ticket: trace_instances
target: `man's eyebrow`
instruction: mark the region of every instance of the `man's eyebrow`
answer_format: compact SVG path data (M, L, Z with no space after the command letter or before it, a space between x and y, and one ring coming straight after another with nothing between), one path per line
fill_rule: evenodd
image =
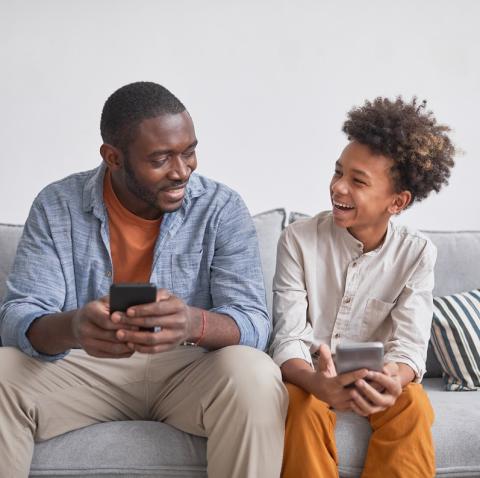
M156 150L150 153L147 157L150 158L157 156L163 155L167 155L173 152L171 149L167 149L163 150ZM186 151L192 149L196 147L198 143L198 140L196 140L188 146L187 147L185 150Z

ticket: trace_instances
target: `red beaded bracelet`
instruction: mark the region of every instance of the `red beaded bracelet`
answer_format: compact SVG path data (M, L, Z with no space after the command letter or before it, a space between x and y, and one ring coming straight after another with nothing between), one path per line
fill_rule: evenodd
M196 342L195 341L194 345L199 347L200 343L204 337L205 336L207 319L206 318L206 313L203 309L202 312L202 328L200 336Z

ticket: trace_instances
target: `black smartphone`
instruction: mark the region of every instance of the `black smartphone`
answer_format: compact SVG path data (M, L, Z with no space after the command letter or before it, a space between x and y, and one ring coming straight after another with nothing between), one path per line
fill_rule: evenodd
M125 312L129 307L137 305L152 303L156 301L156 296L157 290L155 285L150 283L119 283L110 285L110 314L116 311ZM139 328L143 331L153 332L155 328L151 327L152 328Z

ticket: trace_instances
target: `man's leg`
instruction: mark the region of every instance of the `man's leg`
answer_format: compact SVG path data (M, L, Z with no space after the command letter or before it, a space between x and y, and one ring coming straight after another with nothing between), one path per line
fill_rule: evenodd
M189 433L208 437L207 448L208 474L209 478L279 478L283 450L284 424L287 406L287 394L281 379L280 370L266 354L252 348L243 346L229 346L216 351L208 352L198 347L181 347L178 353L190 355L196 359L190 365L176 372L165 383L162 378L157 381L156 374L165 364L160 354L153 357L149 368L148 379L150 386L152 417Z
M146 419L144 387L142 383L147 357L136 354L128 359L98 359L87 355L84 351L74 350L66 358L53 362L45 362L29 357L17 349L9 347L0 347L0 477L24 478L28 476L33 450L34 440L44 440L97 422L131 419Z
M282 469L282 478L323 478L338 477L337 461L337 453L334 432L336 419L335 413L331 411L328 405L293 384L286 384L289 395L289 405L286 425L284 459Z
M387 476L391 478L429 478L435 476L435 463L434 448L431 430L434 418L434 413L427 395L420 384L410 383L403 391L394 405L385 411L374 414L369 418L373 431L369 445L362 478L383 478Z

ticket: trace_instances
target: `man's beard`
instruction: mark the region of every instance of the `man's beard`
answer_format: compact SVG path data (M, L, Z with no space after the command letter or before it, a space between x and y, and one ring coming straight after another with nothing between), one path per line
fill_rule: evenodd
M126 185L128 189L134 196L148 204L150 206L156 209L159 209L157 202L157 195L151 191L147 189L139 183L131 166L129 160L126 155L124 158L124 164L126 175Z

